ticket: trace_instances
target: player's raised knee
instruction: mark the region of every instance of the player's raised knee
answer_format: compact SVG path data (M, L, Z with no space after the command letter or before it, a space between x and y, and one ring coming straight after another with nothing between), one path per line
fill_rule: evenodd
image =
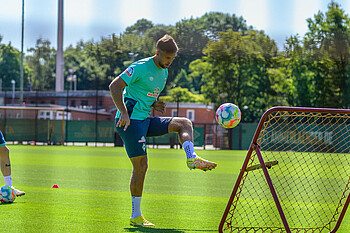
M169 126L169 132L179 132L184 130L185 129L191 129L192 127L192 123L189 119L182 117L174 117L170 123Z
M183 125L185 127L192 127L192 121L191 121L187 118L180 118L181 120L181 125Z
M176 117L174 118L173 119L174 123L178 124L180 126L185 126L190 127L192 126L192 122L187 118L183 117Z

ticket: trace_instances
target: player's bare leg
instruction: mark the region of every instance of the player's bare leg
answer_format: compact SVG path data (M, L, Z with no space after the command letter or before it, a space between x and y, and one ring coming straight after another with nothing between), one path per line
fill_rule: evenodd
M1 146L0 147L0 155L1 167L1 171L4 177L7 176L11 175L11 167L9 155L9 150L7 146L5 145Z
M133 170L130 182L130 189L131 195L137 197L141 197L143 189L144 181L148 166L148 162L147 157L146 155L142 156L132 157L130 159L131 161L133 166Z
M0 147L0 163L1 171L3 175L5 182L5 184L11 187L15 190L17 196L22 196L26 193L17 189L12 186L11 169L11 165L9 155L9 150L7 146L5 145L1 146Z
M132 163L133 167L133 170L130 182L130 190L132 198L132 215L130 219L130 225L136 226L151 227L155 227L155 225L146 220L143 216L141 212L141 200L143 189L144 181L148 166L147 156L145 155L143 156L131 157L130 159Z
M185 118L178 117L174 117L169 124L169 133L172 132L177 132L179 137L180 143L182 144L187 156L187 166L191 169L199 169L204 171L211 170L216 168L217 164L204 159L196 155L194 151L193 144L193 128L192 123L189 119Z

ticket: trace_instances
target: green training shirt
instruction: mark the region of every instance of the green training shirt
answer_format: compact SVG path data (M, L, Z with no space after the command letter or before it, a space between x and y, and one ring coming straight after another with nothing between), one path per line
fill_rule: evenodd
M119 75L125 82L127 85L124 90L123 97L131 98L137 102L133 109L130 119L143 120L150 116L151 111L151 107L158 97L161 92L164 88L167 80L168 74L168 70L166 69L158 68L154 62L153 57L149 57L138 61L130 65L124 72ZM120 118L120 111L118 110L115 118Z

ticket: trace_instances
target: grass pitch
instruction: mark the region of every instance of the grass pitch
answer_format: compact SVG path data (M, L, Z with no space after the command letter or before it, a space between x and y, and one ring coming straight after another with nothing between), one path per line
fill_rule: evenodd
M142 213L150 221L157 225L156 229L137 228L129 226L129 219L131 212L131 203L129 191L129 183L132 167L130 162L123 148L98 147L50 146L29 146L9 145L11 158L13 182L15 186L27 193L24 197L18 197L13 204L0 205L0 223L2 227L0 232L160 232L171 232L175 233L194 232L217 232L218 226L246 154L246 151L196 151L200 156L218 163L218 167L214 171L206 172L194 170L190 171L186 165L185 153L181 150L167 149L148 149L149 169L146 178L142 203ZM345 233L350 231L350 215L348 210L339 232ZM59 189L50 188L54 184L59 185ZM3 179L0 184L3 185Z

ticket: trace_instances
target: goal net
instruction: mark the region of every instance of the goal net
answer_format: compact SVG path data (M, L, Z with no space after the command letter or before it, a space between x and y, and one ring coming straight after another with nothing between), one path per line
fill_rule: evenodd
M263 115L257 128L241 170L238 177L220 224L218 232L329 232L336 232L340 225L350 201L350 110L283 107L275 107L270 109Z

